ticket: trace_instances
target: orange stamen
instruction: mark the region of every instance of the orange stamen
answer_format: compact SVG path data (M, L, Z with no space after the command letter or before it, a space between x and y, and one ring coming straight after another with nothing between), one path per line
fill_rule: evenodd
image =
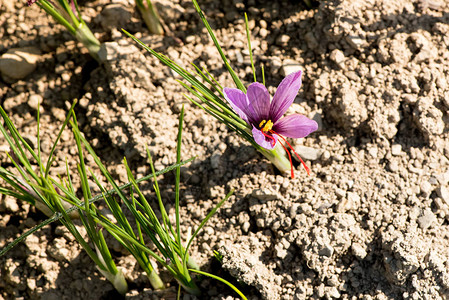
M295 154L298 158L304 167L310 177L310 171L309 169L302 159L293 148L290 144L284 137L272 130L270 130L270 133L275 134L283 140L290 148ZM281 143L282 146L287 150L283 144ZM289 155L290 156L289 152L287 151L287 152ZM293 169L293 166L292 167ZM293 170L292 171L293 173ZM292 177L293 179L293 176Z

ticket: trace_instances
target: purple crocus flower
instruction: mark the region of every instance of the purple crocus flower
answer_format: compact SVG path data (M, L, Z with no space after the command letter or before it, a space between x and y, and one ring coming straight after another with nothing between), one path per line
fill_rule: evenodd
M290 74L282 80L272 100L269 93L263 84L256 82L250 84L247 90L247 94L238 89L232 88L224 88L223 92L226 99L237 114L252 127L252 132L255 142L264 148L270 150L274 148L277 142L279 137L288 144L302 162L301 158L296 153L284 137L297 138L302 138L317 130L318 126L317 122L299 114L294 114L282 117L293 102L298 93L301 83L301 78L302 72L298 71ZM309 169L303 163L307 170Z
M38 1L36 0L28 0L27 3L28 6L30 6L36 2Z

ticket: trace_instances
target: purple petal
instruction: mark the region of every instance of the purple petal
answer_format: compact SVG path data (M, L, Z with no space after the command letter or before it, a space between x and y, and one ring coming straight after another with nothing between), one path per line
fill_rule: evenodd
M301 80L302 71L297 71L286 76L279 85L275 94L272 101L270 111L270 116L273 123L275 123L287 110L293 102L298 93L302 81Z
M30 6L36 2L38 0L28 0L27 3L28 6Z
M262 131L253 126L252 132L254 140L255 140L257 144L264 148L269 150L273 149L277 141L278 137L276 136L271 136L275 139L274 140L267 137L262 133ZM272 135L270 134L269 134L270 136Z
M248 100L247 96L241 90L233 88L224 88L223 91L225 99L226 99L233 109L245 122L249 123L248 116L249 103Z
M283 117L274 124L273 129L275 132L286 137L295 138L301 138L305 137L314 131L318 130L318 125L316 121L310 119L302 115L297 114L294 114Z
M247 97L251 107L254 114L253 117L254 121L259 122L263 120L268 120L269 116L270 106L270 95L268 91L264 85L255 81L254 83L250 84L247 90Z

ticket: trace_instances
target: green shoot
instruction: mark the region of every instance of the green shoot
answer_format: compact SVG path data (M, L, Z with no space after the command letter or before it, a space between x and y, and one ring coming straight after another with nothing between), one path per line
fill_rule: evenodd
M164 31L160 20L160 17L156 8L152 3L151 0L145 0L145 4L143 0L135 0L136 4L137 7L141 14L143 19L146 24L148 29L149 29L150 33L154 34L163 35Z
M28 4L29 6L36 2L37 5L42 8L45 12L53 17L56 21L62 25L80 42L87 48L91 56L97 60L99 60L100 42L98 41L82 18L79 7L76 0L56 0L52 1L48 0L28 0Z

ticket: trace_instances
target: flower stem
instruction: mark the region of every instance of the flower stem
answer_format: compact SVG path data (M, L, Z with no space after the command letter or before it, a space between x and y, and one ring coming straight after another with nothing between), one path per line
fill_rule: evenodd
M161 289L165 289L164 283L163 282L156 271L154 270L152 270L149 274L147 271L147 276L153 288L158 290Z
M112 283L114 287L120 294L124 295L126 294L128 290L128 286L125 278L121 268L117 268L117 273L114 274L111 272L103 270L98 266L97 267L98 271L104 276Z
M145 7L144 5L137 5L138 8L150 32L154 34L163 35L164 33L163 28L161 24L159 19L159 15L156 9L156 7L149 2L149 7Z
M177 280L178 282L183 288L186 291L190 294L195 296L199 296L201 295L201 291L200 290L193 280L190 281L188 286L180 281L181 280Z
M37 4L45 11L49 14L58 22L67 28L68 29L70 33L75 34L76 31L73 25L63 16L64 12L57 9L51 2L45 1L38 1Z
M260 147L258 151L271 161L282 174L287 173L291 170L292 167L290 162L286 155L286 153L279 141L272 150L268 150Z
M76 29L75 37L87 48L91 56L95 58L98 62L99 60L98 52L100 51L100 43L96 37L93 34L87 25L83 22L82 21Z

